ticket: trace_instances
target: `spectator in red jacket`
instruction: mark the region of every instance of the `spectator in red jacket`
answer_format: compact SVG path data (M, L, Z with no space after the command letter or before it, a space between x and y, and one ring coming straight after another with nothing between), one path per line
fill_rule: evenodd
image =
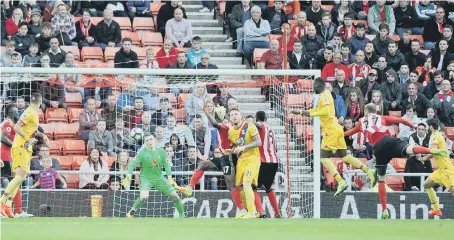
M168 40L164 41L164 46L158 51L156 55L156 59L159 65L159 68L168 68L177 61L178 49L174 47L171 40L167 39Z
M334 53L333 60L333 62L326 64L322 70L322 74L321 72L322 78L323 78L327 81L334 81L335 79L335 75L336 71L340 69L344 71L346 74L346 79L350 79L350 77L348 69L344 64L341 64L341 54L339 53Z
M16 34L18 32L20 23L25 21L23 17L23 13L21 9L20 8L16 8L13 12L12 16L6 20L5 25L5 29L8 36L12 36Z

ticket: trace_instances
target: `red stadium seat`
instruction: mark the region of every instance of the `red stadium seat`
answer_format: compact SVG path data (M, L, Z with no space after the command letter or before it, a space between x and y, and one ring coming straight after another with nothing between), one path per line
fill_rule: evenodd
M288 108L301 108L303 107L305 103L304 102L305 99L303 94L287 94L286 96L285 94L284 105L285 103Z
M422 45L424 44L424 40L422 35L410 35L410 39L414 40L413 39L419 40L419 41Z
M304 97L304 101L306 109L311 109L312 107L313 98L312 94L304 94L303 97Z
M54 137L56 140L61 139L73 138L73 139L77 137L77 133L79 129L79 123L77 122L73 123L57 123L55 128Z
M69 114L69 121L70 123L74 122L78 122L79 120L80 113L81 113L86 109L82 108L71 108L68 110Z
M154 22L151 18L147 17L134 17L133 22L133 31L137 32L138 31L154 31L155 27L154 26Z
M121 31L122 38L122 42L124 38L130 38L132 41L132 45L136 45L136 46L140 45L140 39L138 33L129 31L123 31L125 30Z
M122 48L118 47L107 47L105 50L104 55L105 53L104 57L104 61L113 60L114 60L116 52L117 52Z
M110 168L114 162L115 162L116 158L115 156L102 156L101 159L107 162L109 167L109 170Z
M45 116L41 108L38 110L39 121L42 122L46 121L45 120Z
M48 143L50 154L60 155L61 153L61 147L59 141L56 141L50 140Z
M181 93L178 97L178 108L184 108L184 104L186 100L189 95L188 93Z
M65 109L63 108L47 108L46 111L46 123L53 122L68 122L68 115Z
M113 20L117 22L120 26L120 29L123 30L131 31L132 30L131 26L131 22L130 18L126 17L114 17Z
M72 156L51 156L52 158L56 158L60 164L62 168L62 170L71 170L72 168L72 164L73 160Z
M66 92L65 95L65 103L66 103L68 107L82 107L82 97L80 93L78 92Z
M445 131L446 137L450 139L454 139L454 127L445 127Z
M385 181L387 185L395 191L403 191L404 189L405 181L404 183L404 178L400 176L387 176Z
M132 46L131 50L135 52L136 52L137 55L139 60L143 60L146 59L146 54L147 48L143 48L138 46Z
M143 32L141 36L141 43L143 47L150 46L163 46L163 39L161 33L157 32ZM156 50L155 53L157 52Z
M175 117L177 122L184 122L186 119L186 115L187 117L185 109L173 109L172 112Z
M62 149L63 151L63 155L79 155L87 153L85 143L83 140L78 140L66 139L62 142L64 142Z
M394 167L397 172L404 172L407 160L407 158L393 158L391 161L391 165Z
M77 174L63 174L63 175L65 179L67 184L67 188L70 189L79 189L79 187L80 175L76 173Z
M310 79L299 79L296 84L296 86L297 90L302 91L312 91L313 89L313 85L314 81Z
M273 40L279 40L282 36L283 35L275 34L269 34L268 36L270 41Z
M400 36L396 34L395 34L391 36L392 39L397 42L400 40Z
M53 139L55 137L53 136L55 131L56 125L56 123L54 123L50 122L52 123L43 124L39 124L40 127L42 127L44 132L49 139Z
M76 61L80 61L80 52L78 46L60 46L60 48L66 52L72 52L74 54L75 58Z
M165 2L160 2L154 3L155 2L151 3L150 10L153 16L153 20L155 24L156 22L155 29L158 29L157 16L160 8L164 5L165 5Z
M262 55L270 49L267 48L255 48L253 54L253 62L255 65L257 61L259 61Z
M297 25L297 20L288 20L288 22L291 26L292 27Z
M73 156L70 156L68 157L72 157L72 169L75 170L79 170L81 165L83 161L87 160L89 156L83 155L77 155Z
M84 61L88 59L94 59L103 60L103 52L101 48L99 47L83 47L81 53L81 60Z

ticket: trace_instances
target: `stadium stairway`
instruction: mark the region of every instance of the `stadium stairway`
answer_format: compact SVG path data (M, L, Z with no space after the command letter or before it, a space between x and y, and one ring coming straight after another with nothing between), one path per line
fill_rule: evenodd
M223 19L219 16L215 19L213 19L214 13L210 12L206 13L200 13L199 10L202 9L202 5L201 1L194 1L184 1L183 7L185 8L188 19L191 22L193 30L193 36L198 36L202 38L202 47L206 49L210 55L210 59L211 63L217 65L221 69L245 69L247 65L242 65L242 57L236 57L236 50L232 48L232 43L226 43L225 41L228 37L223 31L222 23Z

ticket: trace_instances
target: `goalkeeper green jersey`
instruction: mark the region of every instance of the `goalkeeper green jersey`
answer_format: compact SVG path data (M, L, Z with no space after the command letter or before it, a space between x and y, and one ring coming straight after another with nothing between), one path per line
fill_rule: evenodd
M153 151L144 145L138 152L134 160L129 164L128 169L128 173L131 175L138 165L141 165L140 175L141 179L144 177L151 180L163 178L162 169L164 168L167 176L171 176L171 168L167 160L167 155L164 149L156 147Z

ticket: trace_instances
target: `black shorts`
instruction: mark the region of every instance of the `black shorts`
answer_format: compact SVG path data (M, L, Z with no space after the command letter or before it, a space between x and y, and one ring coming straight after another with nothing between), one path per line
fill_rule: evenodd
M224 175L231 175L232 173L232 169L234 166L229 156L227 155L226 155L219 158L213 158L212 163L214 163L217 169L222 171Z
M394 158L398 158L407 157L406 149L409 144L408 142L398 138L393 138L389 136L386 136L380 140L373 148L373 153L376 159L376 166L385 166Z
M258 188L262 187L263 186L264 187L266 191L270 191L274 181L276 173L278 169L278 163L261 163L260 168L258 180Z
M11 178L12 176L11 166L11 162L9 161L5 161L4 163L4 167L0 168L1 169L1 173L0 176L4 178Z

